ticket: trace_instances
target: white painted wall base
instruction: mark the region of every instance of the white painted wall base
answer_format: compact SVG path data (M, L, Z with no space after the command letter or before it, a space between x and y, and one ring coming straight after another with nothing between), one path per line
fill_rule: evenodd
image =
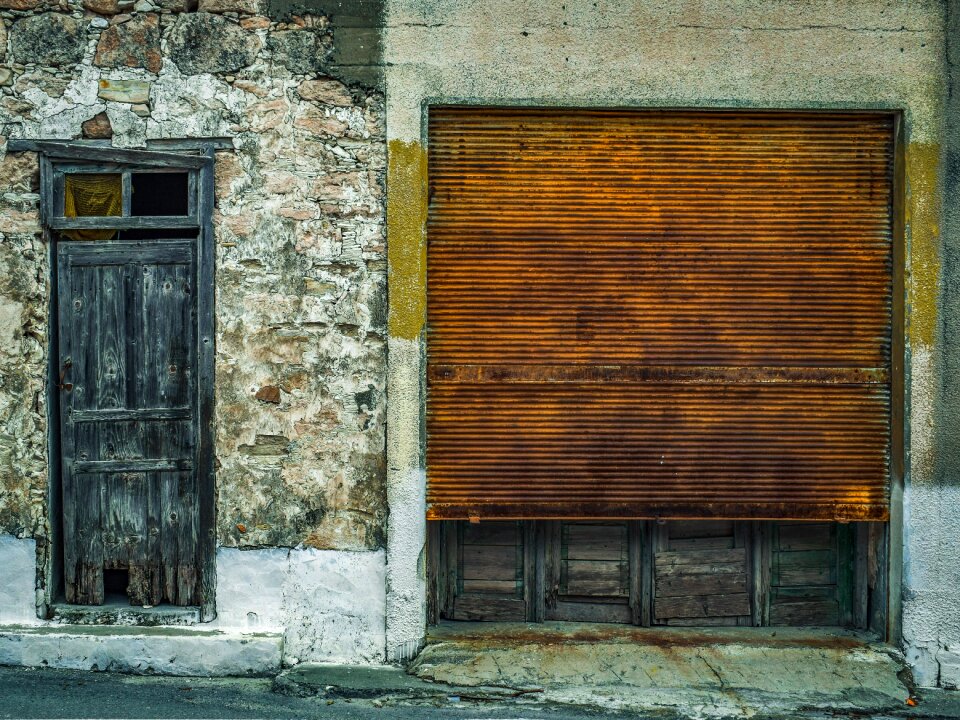
M39 624L36 606L36 542L31 539L20 539L10 535L0 534L0 568L2 568L2 582L0 582L0 624L11 624L30 625Z
M139 628L96 626L51 626L44 627L0 626L0 665L11 665L152 674L195 676L260 675L276 672L281 666L283 640L279 633L248 633L202 630L191 628Z
M385 658L385 555L383 551L359 552L316 550L307 548L242 550L221 547L217 555L217 619L211 626L246 630L278 630L284 633L284 665L292 665L301 662L330 662L348 664L382 663Z
M385 661L385 605L386 561L384 551L357 552L278 548L247 550L220 548L217 554L217 620L200 625L168 627L70 626L36 618L36 543L0 534L0 561L4 582L0 584L0 663L155 673L217 675L264 673L304 661L350 664L376 664Z

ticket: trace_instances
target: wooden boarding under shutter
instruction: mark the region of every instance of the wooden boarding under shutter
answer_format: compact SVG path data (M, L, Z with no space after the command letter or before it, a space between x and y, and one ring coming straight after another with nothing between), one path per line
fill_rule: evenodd
M429 518L737 518L886 520L891 471L891 393L894 301L894 115L881 113L589 110L447 107L431 109L429 131L427 472Z

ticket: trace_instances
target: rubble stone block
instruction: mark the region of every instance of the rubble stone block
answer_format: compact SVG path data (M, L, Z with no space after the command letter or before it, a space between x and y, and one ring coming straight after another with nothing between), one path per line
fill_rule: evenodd
M134 4L133 0L83 0L83 7L88 10L103 15L116 15L120 13L128 11Z
M311 75L321 72L325 66L326 50L321 40L315 31L307 29L281 31L271 34L268 39L268 47L274 55L275 60L285 66L291 73Z
M63 14L49 12L34 16L26 17L15 22L10 29L10 51L16 61L26 64L32 63L60 67L78 64L83 58L86 42L85 23Z
M39 163L36 155L32 153L7 153L0 163L0 192L36 192L39 188Z
M199 11L203 12L220 13L233 12L246 15L259 15L265 11L265 3L261 0L199 0Z
M92 139L106 139L112 137L113 133L112 127L109 118L105 112L100 112L92 118L86 121L82 125L82 137Z
M149 102L150 86L149 82L133 80L114 80L100 79L99 84L98 97L103 100L134 104L142 104Z
M162 67L162 58L160 46L160 30L159 17L155 14L136 15L127 22L113 25L102 32L98 43L94 63L102 67L126 67L143 68L153 73L159 73Z
M180 13L195 12L198 8L198 4L197 0L156 0L155 4L162 10L173 13Z
M180 16L169 33L168 40L168 49L170 57L183 73L188 74L232 72L252 64L261 47L260 39L218 15L204 12Z
M41 0L0 0L0 9L4 9L24 11L36 9L41 4Z
M350 92L344 84L334 79L325 78L323 79L312 79L303 81L298 87L299 95L305 100L325 104L343 107L352 106L353 102Z

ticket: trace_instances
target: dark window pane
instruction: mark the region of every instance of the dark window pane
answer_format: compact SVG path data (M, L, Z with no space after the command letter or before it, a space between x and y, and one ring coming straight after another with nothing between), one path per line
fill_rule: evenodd
M184 216L188 214L188 173L176 173L159 172L155 173L132 173L131 216Z

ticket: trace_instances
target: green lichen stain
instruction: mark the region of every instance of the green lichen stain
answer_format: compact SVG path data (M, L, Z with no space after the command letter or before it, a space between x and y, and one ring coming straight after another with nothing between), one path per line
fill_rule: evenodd
M938 187L938 176L940 156L940 145L927 143L912 143L907 147L905 156L907 193L905 208L905 219L910 245L910 273L907 279L909 334L911 346L931 346L935 343L937 320L938 287L940 274L939 231L940 201Z
M388 147L387 200L387 234L390 302L388 325L390 337L413 340L419 337L425 323L426 293L426 260L425 227L427 208L427 168L426 155L420 143L391 140Z

